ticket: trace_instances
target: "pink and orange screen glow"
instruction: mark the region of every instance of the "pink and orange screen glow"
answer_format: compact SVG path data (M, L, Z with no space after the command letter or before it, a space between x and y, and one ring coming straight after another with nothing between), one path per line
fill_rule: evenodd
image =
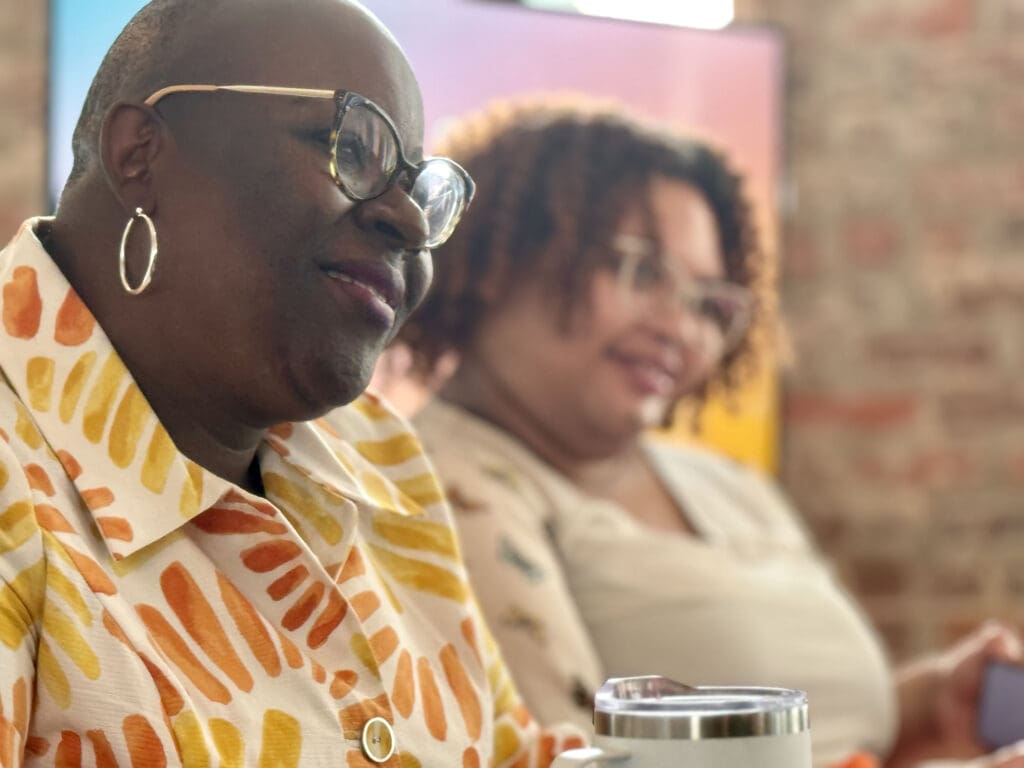
M721 147L747 179L747 191L756 207L765 245L772 254L777 250L776 192L779 180L783 47L779 35L765 29L732 29L714 32L535 11L511 3L476 0L362 0L390 28L411 59L423 90L427 121L427 148L450 118L478 109L493 99L549 91L574 92L621 103L638 114L701 135ZM50 189L55 200L70 169L70 137L93 73L116 34L143 2L139 0L51 0L52 56L50 99L51 128L49 162ZM772 470L775 466L777 430L776 375L771 361L740 393L734 410L717 401L707 407L701 439L744 461ZM690 440L683 418L669 437Z

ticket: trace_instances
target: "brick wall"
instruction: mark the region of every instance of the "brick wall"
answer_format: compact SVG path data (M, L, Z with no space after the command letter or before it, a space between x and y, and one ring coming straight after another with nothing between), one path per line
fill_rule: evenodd
M1019 0L743 0L744 18L777 24L790 43L786 154L796 199L785 215L782 290L799 360L784 381L783 480L843 575L879 625L897 658L947 643L989 616L1024 623L1024 388L1019 377L1024 365L1024 4Z
M744 19L776 23L790 41L786 160L798 194L785 218L784 301L799 358L785 382L784 481L844 576L879 624L897 657L945 643L989 614L1024 623L1024 387L1016 376L1024 360L1024 129L1024 0L742 0L737 5ZM0 0L0 239L6 239L21 219L43 209L45 2Z
M45 117L47 26L46 3L42 0L0 0L0 243L6 243L24 218L44 212L45 192Z

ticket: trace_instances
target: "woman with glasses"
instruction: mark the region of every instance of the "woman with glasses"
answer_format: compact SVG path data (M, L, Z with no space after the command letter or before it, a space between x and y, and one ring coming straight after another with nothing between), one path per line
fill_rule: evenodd
M592 694L606 677L658 673L688 683L784 686L809 691L816 765L871 765L868 754L889 755L892 767L913 756L979 754L973 734L930 729L937 707L972 709L977 682L965 690L936 686L938 664L918 666L897 692L879 641L815 550L795 513L770 481L711 452L651 441L646 430L667 423L678 401L734 387L755 361L750 329L769 322L767 266L740 178L708 144L647 127L611 111L547 102L500 104L455 126L443 146L477 180L477 200L452 238L437 254L432 291L402 333L422 379L456 359L455 372L415 420L453 503L474 587L525 700L542 722L591 722ZM986 654L1009 653L1009 639L1001 629L975 637L957 669L975 672Z

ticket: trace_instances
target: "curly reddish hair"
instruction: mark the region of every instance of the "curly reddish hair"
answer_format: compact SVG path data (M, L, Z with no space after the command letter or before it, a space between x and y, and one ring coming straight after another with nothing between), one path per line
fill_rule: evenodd
M412 349L414 373L428 380L441 359L450 352L461 353L471 341L482 317L508 293L499 287L538 279L562 301L563 325L573 309L586 299L590 276L607 261L606 245L614 237L622 210L647 200L651 180L662 176L690 184L705 197L716 219L727 280L751 288L757 296L754 325L764 327L769 309L769 264L759 242L752 210L744 194L742 177L731 169L724 156L706 142L627 118L621 110L578 99L549 98L499 102L453 125L436 150L462 164L477 182L476 198L450 240L434 252L434 281L422 306L413 315L397 337ZM749 332L697 395L703 398L711 386L732 390L754 365L754 346Z

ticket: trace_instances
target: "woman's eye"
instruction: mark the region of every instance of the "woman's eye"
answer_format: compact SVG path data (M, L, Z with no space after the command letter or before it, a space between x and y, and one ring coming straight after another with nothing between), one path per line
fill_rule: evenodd
M725 329L728 325L728 311L724 303L713 297L709 297L705 296L700 299L699 306L700 313L706 318L720 328Z
M636 287L641 288L647 288L656 286L662 281L663 277L661 266L654 260L647 259L640 261L636 268L634 279Z
M332 131L328 129L313 130L309 135L310 139L315 143L321 145L329 145Z
M366 151L365 147L361 142L351 141L339 141L336 148L337 162L342 165L354 168L362 168L366 163Z

